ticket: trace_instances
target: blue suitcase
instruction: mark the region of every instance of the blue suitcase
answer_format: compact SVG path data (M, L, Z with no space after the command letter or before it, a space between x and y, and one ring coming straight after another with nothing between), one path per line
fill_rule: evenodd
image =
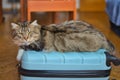
M24 51L24 53L22 57L21 64L19 68L19 71L21 76L21 80L109 80L109 77L111 69L110 62L112 62L112 58L113 59L115 64L118 65L117 59L113 56L108 54L104 49L101 49L95 52L68 52L64 53L56 52L42 52L30 51Z

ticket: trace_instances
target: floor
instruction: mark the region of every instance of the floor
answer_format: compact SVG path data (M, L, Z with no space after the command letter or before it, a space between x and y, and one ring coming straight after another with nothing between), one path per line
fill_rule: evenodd
M1 24L0 25L0 80L19 80L19 79L18 75L19 76L17 72L17 68L16 63L17 65L16 57L18 48L17 46L13 44L10 34L10 23L14 21L19 21L19 17L16 18L15 15L11 16L12 15L4 15L5 19L5 21ZM108 18L105 12L78 12L78 16L77 19L80 20L80 19L86 21L91 24L97 28L106 35L107 38L115 45L116 49L116 56L119 57L120 57L120 37L119 37L111 31ZM111 73L111 80L113 79L114 80L120 80L120 67L116 66L118 67L112 65L113 67ZM52 18L46 17L45 18L47 19L43 19L41 20L46 20L42 22L47 22L45 21ZM34 16L33 20L35 17L38 18L38 17ZM42 13L41 15L43 15Z

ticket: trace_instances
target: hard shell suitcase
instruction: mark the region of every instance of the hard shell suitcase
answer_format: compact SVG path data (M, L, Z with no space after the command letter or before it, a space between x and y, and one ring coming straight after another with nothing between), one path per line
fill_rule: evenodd
M95 52L68 52L64 53L56 52L46 52L40 51L42 52L30 51L24 51L24 53L22 57L21 64L19 68L19 71L21 76L21 80L109 80L109 77L111 69L110 62L114 61L114 62L117 66L119 63L119 61L113 56L108 54L104 49L101 49Z

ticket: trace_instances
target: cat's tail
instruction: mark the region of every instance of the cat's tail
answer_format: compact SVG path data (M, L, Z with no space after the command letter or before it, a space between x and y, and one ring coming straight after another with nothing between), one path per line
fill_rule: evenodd
M115 47L111 41L107 40L109 48L109 52L114 55L116 52L115 51Z

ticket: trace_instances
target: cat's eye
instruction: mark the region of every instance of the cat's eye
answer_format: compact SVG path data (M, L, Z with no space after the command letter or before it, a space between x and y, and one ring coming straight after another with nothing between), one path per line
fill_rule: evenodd
M40 34L38 32L34 31L33 33L36 34Z
M29 32L28 35L28 37L32 37L33 33Z

